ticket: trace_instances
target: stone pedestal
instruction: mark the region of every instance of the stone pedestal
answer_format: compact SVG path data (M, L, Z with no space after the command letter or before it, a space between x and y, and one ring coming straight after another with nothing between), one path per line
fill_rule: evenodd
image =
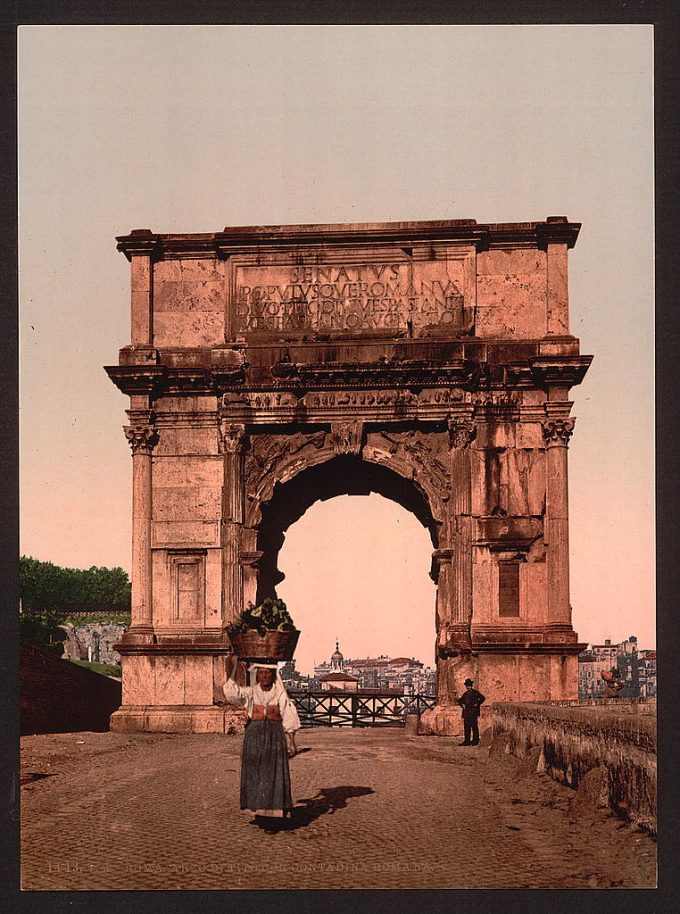
M146 732L242 734L245 730L246 715L243 710L217 707L212 705L203 706L195 705L137 706L129 705L114 712L110 720L110 729L115 732L132 733Z

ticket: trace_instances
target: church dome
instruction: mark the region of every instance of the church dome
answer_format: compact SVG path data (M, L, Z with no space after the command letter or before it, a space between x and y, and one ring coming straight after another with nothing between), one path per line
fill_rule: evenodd
M339 649L339 644L336 639L336 647L335 651L331 654L331 669L341 669L344 662L344 658L342 654Z

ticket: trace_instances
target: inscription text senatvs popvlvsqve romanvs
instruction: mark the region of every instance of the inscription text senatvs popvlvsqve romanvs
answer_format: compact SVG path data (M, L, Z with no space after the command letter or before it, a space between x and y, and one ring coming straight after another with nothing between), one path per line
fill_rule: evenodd
M439 326L460 327L463 321L464 299L464 276L461 262L433 261L410 263L272 266L241 266L237 268L234 328L236 332L275 332L288 330L333 331L368 331L376 329L405 329L410 325L414 329Z

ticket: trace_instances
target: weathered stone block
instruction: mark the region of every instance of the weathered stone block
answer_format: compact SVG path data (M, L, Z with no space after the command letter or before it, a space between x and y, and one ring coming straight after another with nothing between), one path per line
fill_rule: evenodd
M221 491L223 476L223 461L219 456L209 457L175 456L169 457L155 458L153 462L153 476L155 489L191 487L212 488Z
M192 732L192 715L183 708L179 708L176 710L170 710L154 709L148 710L145 714L145 729L149 732L157 732L188 733Z
M219 524L215 522L154 521L152 526L153 546L162 547L216 546L219 542Z
M205 617L207 626L220 626L222 621L221 605L222 583L222 555L220 549L211 549L207 551L206 562L205 603Z
M154 692L154 658L142 655L129 655L122 657L122 697L124 705L142 705L153 704L155 699Z
M519 274L506 274L502 277L493 275L478 276L476 322L475 327L477 336L484 338L534 339L545 336L547 325L546 284L545 275Z
M154 329L153 344L159 348L178 346L183 347L202 347L223 344L225 337L224 315L221 310L184 312L174 311L158 311L154 317Z
M647 713L626 714L624 700L612 703L600 706L585 702L571 705L494 703L492 708L494 732L507 740L512 752L520 758L533 750L540 750L544 771L553 778L574 788L584 785L580 795L575 796L573 810L593 809L603 803L606 794L611 808L623 817L655 834L656 828L656 733L655 702L646 704Z
M184 672L184 703L191 705L208 705L212 703L213 697L213 681L212 658L208 656L188 656L184 659L185 663Z
M127 706L115 712L110 719L110 730L114 732L131 733L145 732L145 714L143 710Z
M153 453L156 457L189 455L194 456L218 456L217 428L195 428L187 426L179 426L171 428L164 427L158 431L159 439Z
M579 782L575 795L571 803L571 812L577 817L595 813L602 810L608 810L610 806L609 772L606 766L598 766L588 771Z
M491 275L501 277L511 274L521 273L545 276L547 267L546 252L538 250L524 250L517 248L510 250L494 249L478 252L477 257L477 271L480 276Z
M153 520L161 522L176 521L192 522L219 521L221 513L221 492L219 488L186 485L181 487L160 487L156 489L153 505Z
M185 691L181 669L184 664L183 659L171 656L158 656L155 661L155 705L180 705L184 703Z

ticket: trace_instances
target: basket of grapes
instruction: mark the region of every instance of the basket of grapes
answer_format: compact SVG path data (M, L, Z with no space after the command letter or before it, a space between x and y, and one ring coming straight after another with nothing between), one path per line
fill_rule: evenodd
M277 598L266 598L256 606L251 603L227 629L228 634L234 653L240 660L247 661L274 662L292 660L300 633L296 628L284 602Z

